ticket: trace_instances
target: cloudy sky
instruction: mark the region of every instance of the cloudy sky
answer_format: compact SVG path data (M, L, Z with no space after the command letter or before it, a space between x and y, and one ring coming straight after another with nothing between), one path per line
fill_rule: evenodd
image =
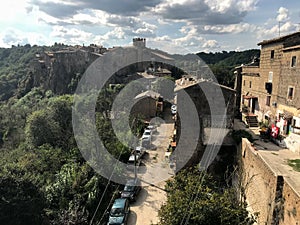
M279 37L279 26L281 36L300 30L300 1L294 0L11 0L9 1L2 1L0 11L0 47L8 47L19 44L26 44L51 45L55 42L70 44L88 45L94 43L108 47L124 45L129 45L134 37L146 37L148 47L162 49L172 53L195 53L201 51L213 52L227 50L243 50L253 48L258 48L257 43L262 40Z

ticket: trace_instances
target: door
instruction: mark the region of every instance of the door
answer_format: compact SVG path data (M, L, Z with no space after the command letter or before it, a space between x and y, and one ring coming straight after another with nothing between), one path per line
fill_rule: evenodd
M254 115L256 106L257 99L256 98L252 98L251 100L252 102L251 107L251 111Z

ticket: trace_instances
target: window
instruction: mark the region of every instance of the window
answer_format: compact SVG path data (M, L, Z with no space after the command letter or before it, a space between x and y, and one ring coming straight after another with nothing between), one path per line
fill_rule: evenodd
M270 70L268 78L268 82L272 82L273 76L273 72L271 71Z
M288 90L288 97L287 95L288 100L292 100L294 95L294 87L289 87Z
M244 79L243 84L244 87L246 85L246 81Z
M296 119L293 119L292 122L291 126L294 127L296 127Z
M269 106L270 106L271 98L271 96L267 96L266 101L266 105Z
M249 81L249 88L253 87L252 86L252 81Z
M296 67L296 56L292 56L291 65L291 67Z
M273 50L271 50L271 54L270 58L273 59L274 59L275 51Z

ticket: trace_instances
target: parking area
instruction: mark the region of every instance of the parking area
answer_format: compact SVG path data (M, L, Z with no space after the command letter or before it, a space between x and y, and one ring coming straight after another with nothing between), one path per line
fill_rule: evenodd
M153 132L152 145L152 149L147 151L147 153L143 160L143 164L145 167L138 169L138 176L142 181L143 187L138 196L135 202L131 204L130 209L130 214L128 222L128 225L149 225L158 223L158 211L163 203L166 201L166 193L164 190L165 180L171 177L174 172L170 169L168 161L165 158L165 153L167 149L171 139L174 127L174 123L164 123L157 127L157 132ZM151 182L152 186L148 184Z

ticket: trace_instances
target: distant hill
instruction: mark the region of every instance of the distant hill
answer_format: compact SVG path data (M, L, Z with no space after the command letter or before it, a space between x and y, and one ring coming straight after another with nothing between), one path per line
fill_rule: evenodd
M214 74L220 84L233 88L234 86L234 79L235 81L234 71L235 67L239 66L242 64L250 63L255 57L260 57L260 50L258 49L250 49L252 50L247 50L239 52L233 51L228 52L226 51L213 53L209 53L201 52L196 54L202 59L202 60L206 62Z
M213 53L212 52L208 53L202 52L197 53L198 56L208 64L223 64L229 66L237 66L244 63L244 64L250 62L253 58L254 57L259 57L260 53L260 49L250 49L252 50L238 51L240 52L234 51L228 51L230 52L225 51Z

